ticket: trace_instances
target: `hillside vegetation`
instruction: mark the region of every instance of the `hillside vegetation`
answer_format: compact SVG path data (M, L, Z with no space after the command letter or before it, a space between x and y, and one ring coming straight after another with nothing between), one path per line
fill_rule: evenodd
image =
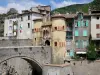
M81 11L85 13L88 13L88 9L91 8L91 9L100 10L100 0L94 0L93 2L85 4L76 4L64 7L58 8L54 10L51 12L52 14L57 13L65 14L68 13L75 13L79 11Z
M58 8L52 11L52 15L54 13L59 13L63 14L70 13L76 13L77 11L81 11L87 13L88 12L89 4L74 4L76 5L65 6L67 7Z

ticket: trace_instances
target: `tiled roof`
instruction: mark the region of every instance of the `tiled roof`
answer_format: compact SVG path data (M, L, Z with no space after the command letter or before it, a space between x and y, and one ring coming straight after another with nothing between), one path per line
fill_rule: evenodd
M26 14L34 13L39 14L41 13L33 11L28 11L28 12L20 14L18 15L20 16Z
M60 18L67 18L65 19L70 18L74 18L78 15L76 14L57 14L53 15L50 17L55 18L60 17L58 18L62 17ZM88 14L84 14L84 16L91 16Z
M56 15L51 15L52 18L59 18L57 17L65 18L65 15L63 14L54 14Z

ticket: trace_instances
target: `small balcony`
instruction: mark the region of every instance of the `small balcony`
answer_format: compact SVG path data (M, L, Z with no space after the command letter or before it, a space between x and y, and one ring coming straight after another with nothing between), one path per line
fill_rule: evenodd
M76 55L77 54L86 54L86 48L75 48Z

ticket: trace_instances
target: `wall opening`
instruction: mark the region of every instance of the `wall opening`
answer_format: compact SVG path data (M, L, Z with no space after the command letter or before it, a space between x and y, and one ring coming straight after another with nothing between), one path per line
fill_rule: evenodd
M46 40L45 43L46 46L50 46L50 41L48 40Z

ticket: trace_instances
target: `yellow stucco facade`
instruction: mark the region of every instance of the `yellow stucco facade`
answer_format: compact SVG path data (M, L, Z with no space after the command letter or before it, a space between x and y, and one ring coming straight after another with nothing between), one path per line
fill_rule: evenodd
M52 43L53 43L52 47L53 51L53 63L59 63L59 64L64 62L64 58L66 57L64 57L66 50L66 31L65 33L66 27L66 23L64 18L53 18L52 21L52 26L53 30L52 35ZM57 41L57 46L55 46L55 44ZM58 27L57 28L57 29L54 28Z
M56 64L60 64L64 63L64 61L66 50L66 23L65 18L61 17L57 18L52 18L51 23L51 25L49 26L44 26L44 28L42 24L44 23L42 21L38 20L34 21L34 29L39 28L41 29L41 32L34 32L33 39L33 43L35 43L35 45L39 45L41 41L42 44L43 41L44 39L44 41L49 40L50 44L49 46L53 47L52 48L53 62L52 63ZM48 36L50 37L44 36L43 38L44 31L43 33L43 28L45 30L46 28L48 31L49 35ZM50 26L50 30L49 28ZM43 40L41 40L42 38Z
M33 36L33 45L34 45L38 46L41 42L41 32L42 20L35 20L34 23Z

